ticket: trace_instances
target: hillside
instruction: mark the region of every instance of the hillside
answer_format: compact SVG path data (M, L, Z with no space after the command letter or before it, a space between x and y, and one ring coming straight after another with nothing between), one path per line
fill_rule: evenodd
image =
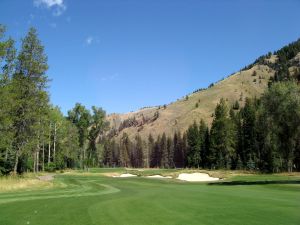
M124 114L110 114L107 118L110 122L111 129L110 136L119 139L125 131L131 139L138 133L142 138L146 138L151 133L154 137L164 132L168 135L172 135L176 131L184 132L194 121L199 121L203 118L209 125L212 122L214 109L221 98L223 98L227 101L229 106L233 105L236 100L241 107L244 103L246 97L259 97L267 87L270 78L274 79L275 72L278 71L278 56L274 54L269 54L263 57L260 57L255 63L240 71L234 74L229 76L225 79L215 83L214 85L206 89L198 91L174 102L165 106L146 108L137 111ZM288 69L291 75L295 74L298 71L300 59L300 52L297 55L288 61L289 66ZM278 50L279 55L281 50Z

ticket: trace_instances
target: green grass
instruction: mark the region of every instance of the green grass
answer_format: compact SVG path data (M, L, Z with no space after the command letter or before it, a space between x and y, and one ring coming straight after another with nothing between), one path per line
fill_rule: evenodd
M44 225L111 224L179 224L219 224L242 225L253 224L300 225L300 176L268 175L231 175L228 179L221 182L212 184L204 183L190 183L169 179L160 180L140 177L128 178L114 178L105 176L101 173L125 173L126 169L91 169L89 173L80 173L58 174L55 178L53 188L36 190L24 189L17 191L0 193L0 225L6 225L33 224ZM139 171L140 175L165 174L173 173L173 170L148 170Z

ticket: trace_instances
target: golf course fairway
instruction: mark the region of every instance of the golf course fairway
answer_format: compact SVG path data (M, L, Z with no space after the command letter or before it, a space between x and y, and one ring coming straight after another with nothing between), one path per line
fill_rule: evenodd
M141 176L126 178L118 178L107 176L108 172L117 172L122 173L122 169L95 169L88 173L64 173L55 175L52 187L37 189L25 189L0 193L0 225L76 225L111 224L133 225L152 224L194 224L267 225L300 225L300 176L276 175L237 175L221 181L209 183L205 182L186 182L173 179L152 179ZM150 175L150 172L145 171L143 175ZM159 170L153 170L152 173L158 173ZM164 170L159 173L164 175Z

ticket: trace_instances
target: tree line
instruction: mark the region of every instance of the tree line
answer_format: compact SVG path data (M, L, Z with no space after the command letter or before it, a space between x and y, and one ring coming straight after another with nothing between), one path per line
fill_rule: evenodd
M175 168L181 168L185 167L192 168L253 170L267 172L300 171L300 87L295 81L274 83L263 95L260 99L253 99L247 98L244 106L240 108L236 106L236 103L231 106L222 98L215 108L213 123L210 128L202 119L199 123L195 122L182 135L178 131L171 137L167 137L164 133L160 135L154 140L153 136L150 134L147 140L143 140L138 134L132 141L125 132L119 142L112 140L107 141L104 147L103 164L107 166L144 167Z
M35 29L31 28L27 34L22 40L20 49L16 50L14 40L10 38L5 38L5 28L0 25L0 174L19 173L27 171L51 171L68 168L83 168L105 166L178 168L237 169L259 170L265 172L300 171L300 90L298 82L291 75L285 76L283 66L287 67L295 64L289 60L299 50L299 41L292 44L278 52L280 65L274 66L276 79L271 80L269 87L259 99L246 98L245 103L241 108L237 100L232 106L222 98L215 108L213 121L211 127L199 118L184 133L176 132L171 136L164 134L154 136L150 134L146 139L138 135L131 139L124 131L121 139L115 139L108 135L109 124L106 120L106 114L103 109L93 106L91 111L78 102L65 117L58 107L50 104L48 91L49 81L47 74L48 67L46 54Z
M41 170L52 171L56 169L73 168L84 168L88 165L99 166L96 162L98 154L96 150L98 138L109 124L105 120L105 111L100 108L92 107L92 113L80 104L76 104L73 110L69 110L67 118L63 115L59 108L50 104L48 90L49 80L46 73L48 69L47 56L34 28L31 28L25 37L21 40L21 46L19 52L15 47L15 41L11 38L5 39L5 27L0 25L0 139L0 174L17 173L21 173L27 171L32 171L37 172Z

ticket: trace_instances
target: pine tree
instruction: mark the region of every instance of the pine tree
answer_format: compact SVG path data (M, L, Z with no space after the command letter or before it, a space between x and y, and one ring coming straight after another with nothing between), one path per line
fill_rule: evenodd
M188 165L187 158L188 146L187 137L187 133L185 133L187 132L183 133L181 144L182 151L183 153L183 157L184 167L187 167Z
M167 145L167 140L166 135L164 132L160 140L160 145L161 159L161 163L160 167L165 168L169 168L168 152Z
M195 121L194 121L193 125L188 128L187 133L188 151L187 155L188 165L190 167L198 167L200 166L201 156L201 138L200 138L198 126Z
M151 162L153 162L152 155L153 157L154 148L154 144L155 146L153 135L152 137L151 132L148 137L148 145L147 152L146 163L147 167L152 167Z
M252 161L256 159L257 146L256 141L256 110L253 101L248 98L246 98L245 105L243 109L241 110L242 128L242 141L243 145L241 151L240 150L240 155L242 162L244 162L245 167L249 160Z
M202 160L202 166L205 168L211 168L211 163L210 158L209 156L211 155L210 150L210 132L208 127L206 127L204 138L204 140L202 144L202 150L201 148L202 158L201 156Z
M184 155L182 143L181 133L179 132L175 132L174 135L173 139L174 153L174 163L176 168L183 168L185 166Z
M17 58L16 71L12 79L12 84L14 92L13 96L14 106L12 111L14 135L13 145L15 149L15 156L14 173L17 172L19 161L19 157L24 154L26 149L30 152L39 151L39 145L40 131L39 127L41 118L42 110L40 110L40 106L48 104L48 96L45 90L48 80L47 76L45 74L48 68L46 55L44 53L44 49L37 37L37 33L35 29L31 28L26 36L22 41L22 48Z
M120 141L120 161L122 166L124 167L128 167L132 166L130 160L132 144L127 134L128 133L123 133L123 135Z
M232 122L228 117L228 109L224 99L221 99L215 110L215 116L212 125L210 136L210 159L212 168L230 168L235 151L234 140L233 126Z
M143 143L142 139L138 134L135 138L135 167L140 168L142 168L144 165L144 158L143 147Z
M200 156L201 162L200 164L202 168L205 167L206 159L206 154L205 156L207 149L206 149L207 147L205 142L206 140L204 139L208 138L206 136L207 129L207 126L204 121L205 120L201 119L199 127L199 134L200 150Z
M9 173L12 170L14 158L14 152L12 146L13 130L11 129L12 125L12 119L11 115L12 107L14 103L12 99L11 80L14 70L16 55L16 51L14 47L14 42L11 38L5 41L1 41L4 36L5 28L0 25L0 63L3 66L0 71L0 133L0 175Z
M168 167L170 168L174 168L174 149L173 142L172 138L168 137L167 140L167 144L168 160Z

